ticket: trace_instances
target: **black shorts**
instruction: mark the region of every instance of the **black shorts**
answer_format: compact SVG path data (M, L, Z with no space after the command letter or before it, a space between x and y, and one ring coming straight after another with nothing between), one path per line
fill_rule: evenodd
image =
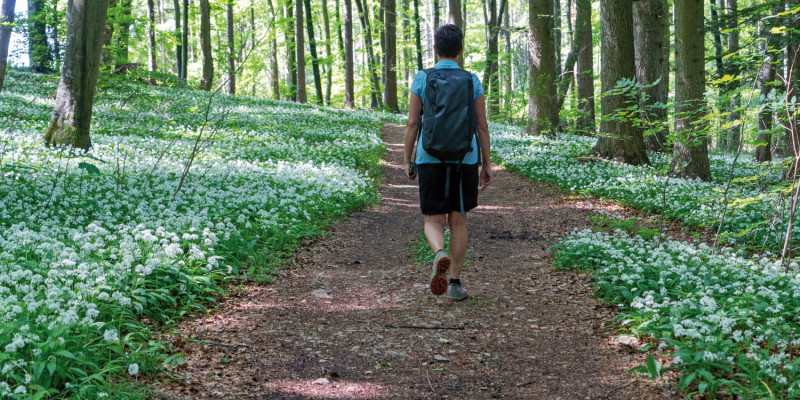
M449 199L445 195L447 166L442 164L420 164L418 170L420 205L422 214L427 215L449 214L454 211L461 212L460 190L463 195L463 211L467 212L477 207L479 176L479 165L462 165L450 164Z

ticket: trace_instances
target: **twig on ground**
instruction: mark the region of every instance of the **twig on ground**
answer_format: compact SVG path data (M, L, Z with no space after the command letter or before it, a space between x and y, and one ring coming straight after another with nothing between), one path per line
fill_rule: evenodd
M204 344L215 345L230 347L252 347L251 345L243 343L233 343L231 344L212 341L201 340L195 339L187 339L183 341L186 342L192 342Z
M434 388L429 377L429 371L426 370L426 378L429 384L429 386L432 392L438 395L438 394Z
M440 326L418 325L400 325L386 324L385 327L392 329L430 329L453 330L465 330L465 326Z
M637 381L633 380L623 385L612 388L609 392L605 394L604 398L610 398L610 396L616 392L629 386L636 382Z

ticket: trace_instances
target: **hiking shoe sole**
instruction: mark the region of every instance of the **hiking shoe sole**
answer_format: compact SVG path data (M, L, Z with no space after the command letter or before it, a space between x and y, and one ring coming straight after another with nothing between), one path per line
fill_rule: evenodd
M430 285L430 289L433 294L438 296L444 294L448 289L448 282L446 276L451 263L450 259L444 251L438 251L432 269L432 273Z

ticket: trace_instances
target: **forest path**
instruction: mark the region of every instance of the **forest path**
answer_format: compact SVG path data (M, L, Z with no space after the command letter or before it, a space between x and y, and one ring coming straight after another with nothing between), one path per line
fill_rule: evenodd
M602 205L591 199L568 199L553 186L530 181L498 168L491 187L479 195L480 207L469 214L471 260L461 276L471 298L459 303L429 294L429 266L415 265L409 247L422 229L416 185L402 176L403 126L385 124L384 137L388 147L381 188L381 205L356 213L332 228L330 236L298 255L294 267L281 271L274 284L249 287L224 301L219 310L206 317L186 322L180 329L181 337L201 340L206 343L179 341L189 363L175 372L180 379L157 386L171 399L476 399L495 398L528 399L678 399L672 390L626 374L627 369L643 362L643 358L610 338L604 324L613 311L594 300L587 275L553 270L549 246L575 228L589 227L587 216Z

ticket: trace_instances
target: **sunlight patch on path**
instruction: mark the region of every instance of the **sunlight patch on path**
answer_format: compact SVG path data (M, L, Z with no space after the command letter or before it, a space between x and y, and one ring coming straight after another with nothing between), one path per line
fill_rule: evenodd
M382 386L364 382L356 382L339 380L335 380L325 384L314 383L318 380L297 380L286 379L282 380L272 381L262 385L263 388L275 392L302 396L312 399L364 399L385 398L389 396L389 390Z

